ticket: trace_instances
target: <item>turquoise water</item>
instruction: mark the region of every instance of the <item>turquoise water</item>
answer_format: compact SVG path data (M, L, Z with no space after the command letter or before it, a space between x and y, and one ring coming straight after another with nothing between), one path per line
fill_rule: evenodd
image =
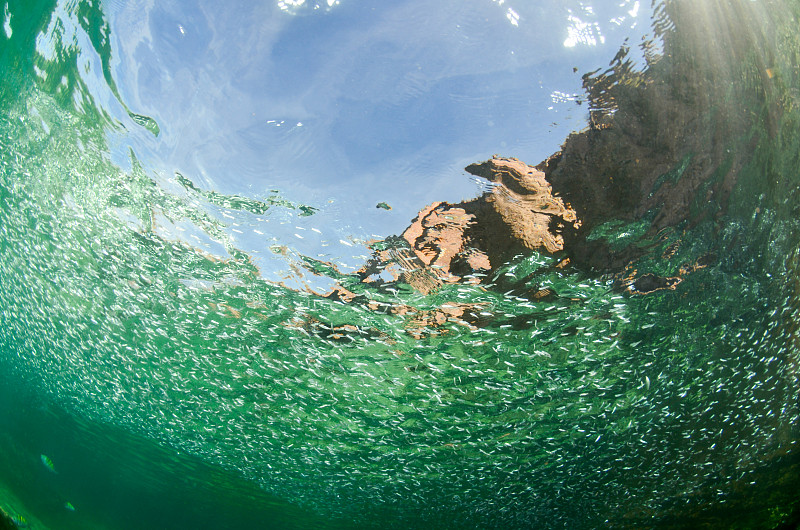
M699 129L715 131L688 159L672 160L651 193L690 178L685 161L720 156L722 168L710 173L685 201L690 213L658 230L659 207L634 217L628 210L609 213L588 238L630 258L620 271L589 266L556 267L565 256L528 251L497 267L481 284L449 283L426 296L401 283L365 284L355 271L371 252L366 241L402 231L408 219L369 221L384 210L358 212L375 195L400 208L409 202L415 212L441 196L448 186L432 185L424 200L412 192L387 196L380 175L363 178L361 196L350 195L347 166L319 179L331 186L287 177L292 165L231 165L228 173L204 171L203 152L236 159L240 141L308 161L310 168L330 160L291 134L313 129L316 115L283 136L247 128L192 144L197 130L216 124L198 96L173 95L179 110L196 121L181 122L175 109L146 101L129 72L139 71L140 83L159 64L119 35L136 35L178 52L192 72L208 72L197 51L221 38L142 7L141 29L122 4L84 1L4 3L4 33L0 35L0 507L32 528L620 528L707 526L712 528L777 528L797 521L800 433L800 83L796 5L780 2L740 2L758 16L708 20L723 35L752 35L763 47L738 56L739 47L669 38L699 5L714 13L715 2L654 4L647 48L660 57L610 75L609 87L686 86L686 79L715 82L705 106L693 110ZM235 37L251 44L289 15L302 30L340 37L348 20L374 7L367 1L338 5L278 2L266 10L261 34ZM649 274L683 278L673 288L637 295L619 279ZM534 7L496 13L503 32L534 18ZM597 90L585 106L614 114L617 92ZM465 303L476 317L436 320L437 309ZM436 89L414 84L414 94L451 90L473 78L448 78ZM351 303L323 296L337 283L357 295ZM506 148L523 150L533 140L508 131ZM417 152L411 143L385 153L396 160ZM585 28L568 17L589 17L586 11L557 11L573 28ZM300 48L273 48L276 64ZM176 3L199 28L193 5ZM525 293L550 288L557 295L539 299ZM385 115L387 106L364 112L369 121ZM159 24L171 25L170 39L159 41ZM476 11L499 8L495 1L475 5ZM604 68L618 50L595 59ZM308 32L293 37L313 48ZM169 84L160 77L166 102Z

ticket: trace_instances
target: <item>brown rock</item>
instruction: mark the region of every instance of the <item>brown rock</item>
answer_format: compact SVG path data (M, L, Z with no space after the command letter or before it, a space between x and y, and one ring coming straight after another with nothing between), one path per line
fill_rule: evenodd
M464 249L464 234L468 226L474 222L474 215L466 213L464 209L441 202L433 204L422 210L403 234L403 237L415 251L416 254L425 265L441 271L446 276L449 272L451 260Z
M431 205L422 210L403 233L402 237L409 245L417 257L431 273L435 277L442 281L452 282L459 280L461 276L478 271L488 271L491 267L488 257L482 250L471 247L467 235L469 227L475 223L475 214L467 213L461 205L451 205L442 201Z
M552 253L564 250L564 239L560 232L567 226L577 228L580 224L574 211L559 198L552 195L551 189L542 172L516 159L496 156L490 160L467 167L467 171L487 179L494 184L492 190L475 199L456 204L436 202L421 210L402 236L426 271L426 282L420 282L418 267L411 267L403 272L406 280L423 292L431 291L430 276L441 282L454 282L472 274L490 271L519 252L534 250Z
M496 155L491 159L480 164L473 164L465 168L468 172L487 179L495 185L492 190L475 201L477 203L485 202L499 217L503 226L498 228L498 235L506 231L513 242L512 246L520 246L528 250L543 250L549 253L554 253L564 249L564 240L559 229L571 224L575 229L580 226L575 211L560 198L553 196L552 189L543 172L514 158L504 158ZM483 227L484 232L491 232L491 227Z

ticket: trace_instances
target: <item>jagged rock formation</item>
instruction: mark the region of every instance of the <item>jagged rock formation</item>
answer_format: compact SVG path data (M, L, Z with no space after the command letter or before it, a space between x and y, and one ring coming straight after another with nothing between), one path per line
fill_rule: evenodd
M604 241L586 239L592 229L610 220L635 221L647 218L650 222L647 238L667 229L723 218L728 213L728 201L764 132L772 139L782 111L773 56L756 54L753 50L770 50L770 33L751 21L759 19L760 7L752 3L726 2L694 3L680 1L663 3L653 22L656 39L641 44L648 64L644 70L637 69L624 45L606 70L583 75L591 119L588 129L568 136L561 150L537 166L558 193L571 203L583 224L579 230L565 234L565 244L573 264L589 270L617 273L643 253L634 246L613 252ZM663 39L663 50L657 51L659 38ZM713 24L709 21L727 21L728 25Z
M394 276L424 293L430 292L444 282L454 282L481 272L488 272L520 252L535 250L552 253L564 250L563 230L580 226L574 210L560 198L553 195L551 187L542 172L517 159L496 156L486 162L470 165L465 169L473 174L487 179L494 185L491 190L477 198L455 204L436 202L422 209L401 236L408 246L377 251L375 258L361 270L364 278L374 275L383 263L383 270L396 269Z
M626 223L648 220L649 228L641 239L653 239L665 229L674 230L726 215L729 198L759 139L758 131L766 130L771 137L781 111L778 99L771 96L776 75L768 57L752 57L752 49L770 49L759 44L766 34L730 31L730 27L709 27L704 18L674 3L666 3L653 21L656 39L641 44L648 65L642 70L636 68L624 45L605 71L583 75L590 115L590 127L568 137L560 150L534 168L515 158L500 157L468 166L466 170L493 183L492 189L475 199L458 203L436 202L421 210L400 238L388 239L359 273L364 282L399 280L426 294L446 282L471 280L491 272L517 254L529 252L563 253L570 263L585 270L616 275L617 285L639 294L675 288L682 276L697 268L686 264L677 276L661 278L646 272L632 278L633 264L654 246L645 244L611 245L604 237L588 237L594 229L610 221ZM746 5L733 6L717 1L708 7L711 20L746 21L752 14ZM670 245L668 260L681 244L679 240ZM728 90L721 102L721 86ZM657 38L664 39L659 52ZM686 64L694 66L689 76ZM731 83L742 78L747 83Z
M466 170L475 175L485 178L494 184L492 190L473 201L465 203L465 209L475 215L476 221L468 235L477 247L485 249L493 268L521 251L538 250L553 253L564 250L564 239L562 232L566 229L577 229L581 224L571 206L553 194L553 190L544 173L515 158L504 158L496 155L484 163L469 165Z

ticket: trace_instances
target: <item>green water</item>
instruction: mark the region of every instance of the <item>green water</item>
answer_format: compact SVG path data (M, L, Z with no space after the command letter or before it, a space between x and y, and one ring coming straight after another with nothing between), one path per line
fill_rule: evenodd
M636 269L666 276L677 274L681 266L713 253L713 263L686 276L676 288L640 296L616 287L611 275L555 266L561 257L531 253L507 263L487 285L451 284L426 297L408 288L378 289L298 254L287 241L270 250L306 276L338 281L362 298L346 305L305 290L263 277L252 256L237 246L232 228L265 225L267 219L313 217L319 205L274 191L255 197L227 196L203 188L198 177L148 165L146 150L124 140L130 133L158 137L160 125L123 102L112 75L114 56L103 7L87 1L6 2L4 34L0 34L0 355L0 508L26 516L32 528L542 528L652 527L774 528L797 519L800 469L799 251L800 247L800 102L796 19L781 18L769 59L774 88L762 108L737 100L743 114L775 118L754 120L748 143L732 140L729 148L753 150L722 212L648 236L649 220L608 222L593 235L620 247L648 247ZM480 325L422 322L414 316L453 303L476 304L484 317ZM500 286L535 284L559 295L533 302ZM372 310L369 302L417 309L403 314ZM798 8L764 1L765 8L797 15ZM681 179L680 161L662 181ZM56 474L42 464L40 454L51 458Z

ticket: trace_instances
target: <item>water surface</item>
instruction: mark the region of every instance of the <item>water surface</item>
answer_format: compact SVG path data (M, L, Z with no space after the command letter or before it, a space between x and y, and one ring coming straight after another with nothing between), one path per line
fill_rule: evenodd
M651 527L776 528L798 520L798 320L800 97L796 6L790 2L527 2L482 1L458 2L238 2L221 9L213 2L7 1L0 50L0 464L0 508L35 528L544 528ZM366 283L357 273L383 241L403 232L417 212L434 201L463 202L492 188L461 169L497 152L538 165L575 133L552 174L589 227L555 255L539 249L513 255L474 282L459 280L424 293L402 280ZM614 183L638 174L637 166L659 176L643 195ZM565 171L581 161L569 153L595 158L583 182ZM351 301L329 295L339 287L354 295Z

